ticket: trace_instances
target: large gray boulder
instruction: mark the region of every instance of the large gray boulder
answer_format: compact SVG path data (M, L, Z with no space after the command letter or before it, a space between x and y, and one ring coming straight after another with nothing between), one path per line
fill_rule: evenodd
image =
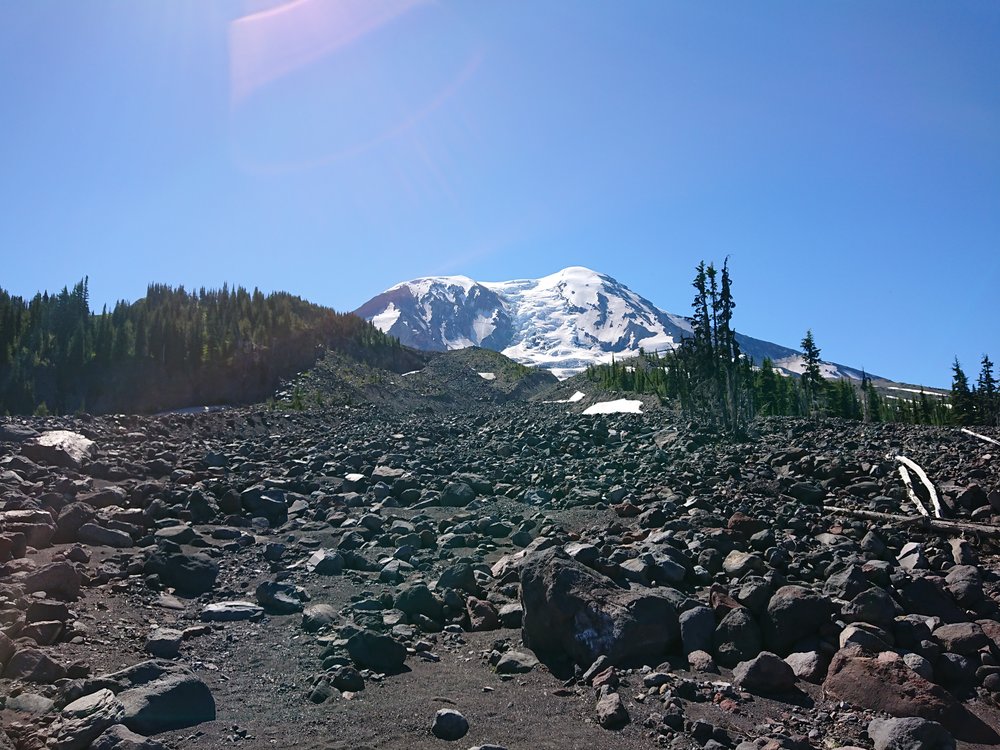
M522 633L524 643L539 655L558 658L567 657L582 666L589 666L600 656L607 656L613 664L624 665L658 661L679 638L679 624L675 604L682 596L671 599L663 587L654 590L642 588L628 590L617 587L611 580L570 558L559 548L528 556L521 565L520 576L523 614Z
M954 750L956 744L951 734L938 723L918 717L906 717L908 718L872 719L867 730L876 750Z
M214 698L208 686L192 672L180 665L165 660L149 660L96 679L92 682L116 691L116 696L124 708L122 723L132 731L145 735L185 728L216 719L216 708Z

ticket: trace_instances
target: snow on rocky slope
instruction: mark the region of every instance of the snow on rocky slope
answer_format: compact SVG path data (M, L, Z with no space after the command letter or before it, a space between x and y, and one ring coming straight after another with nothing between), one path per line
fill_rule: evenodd
M560 377L568 377L593 364L634 355L642 348L647 351L670 351L692 330L688 318L664 311L609 276L576 265L541 278L482 283L463 276L428 277L402 282L368 301L354 312L407 345L424 350L441 351L476 346L499 351L520 363L547 368ZM787 374L801 371L799 353L791 348L740 335L740 348L757 362L768 356ZM830 364L823 374L861 377L859 371Z

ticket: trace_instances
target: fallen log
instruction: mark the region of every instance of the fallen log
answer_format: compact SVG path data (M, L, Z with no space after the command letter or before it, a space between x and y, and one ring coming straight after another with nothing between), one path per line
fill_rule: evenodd
M943 509L940 502L935 488L925 472L917 463L906 457L901 455L895 455L895 459L915 473L921 481L927 490L932 504L935 516L941 520L944 516ZM908 483L907 488L911 495L911 500L914 496L912 488Z
M905 466L901 465L897 468L904 484L910 501L914 504L922 516L930 516L929 512L914 490L912 485L912 481L908 472Z
M964 428L959 431L966 434L977 438L984 441L995 445L1000 446L1000 442L994 439L989 437L972 431Z
M986 537L1000 538L1000 526L996 526L976 523L932 518L928 516L907 516L860 509L853 509L834 506L823 506L823 511L868 520L872 520L909 526L913 526L927 530L948 533L962 533L975 534Z

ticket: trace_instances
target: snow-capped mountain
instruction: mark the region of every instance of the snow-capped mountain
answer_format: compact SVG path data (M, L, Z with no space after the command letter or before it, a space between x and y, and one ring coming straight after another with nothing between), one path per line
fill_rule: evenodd
M688 318L666 312L609 276L581 267L569 267L544 278L482 283L463 276L429 277L403 282L374 297L355 311L381 330L399 338L403 344L425 350L440 351L476 346L499 351L519 362L548 369L561 378L580 372L589 365L637 354L640 348L649 351L672 350L692 329ZM741 349L758 362L767 356L788 373L802 371L799 351L739 334ZM824 375L860 377L860 372L829 363Z

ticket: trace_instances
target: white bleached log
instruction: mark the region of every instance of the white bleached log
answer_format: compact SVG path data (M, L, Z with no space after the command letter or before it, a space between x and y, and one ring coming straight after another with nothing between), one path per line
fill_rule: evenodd
M1000 446L1000 442L992 438L980 434L972 431L968 429L963 428L959 431L989 443Z
M895 459L906 467L914 472L924 485L928 492L935 516L940 519L944 517L943 510L935 488L925 472L917 463L904 456L896 454ZM912 493L912 489L908 486L908 490Z

